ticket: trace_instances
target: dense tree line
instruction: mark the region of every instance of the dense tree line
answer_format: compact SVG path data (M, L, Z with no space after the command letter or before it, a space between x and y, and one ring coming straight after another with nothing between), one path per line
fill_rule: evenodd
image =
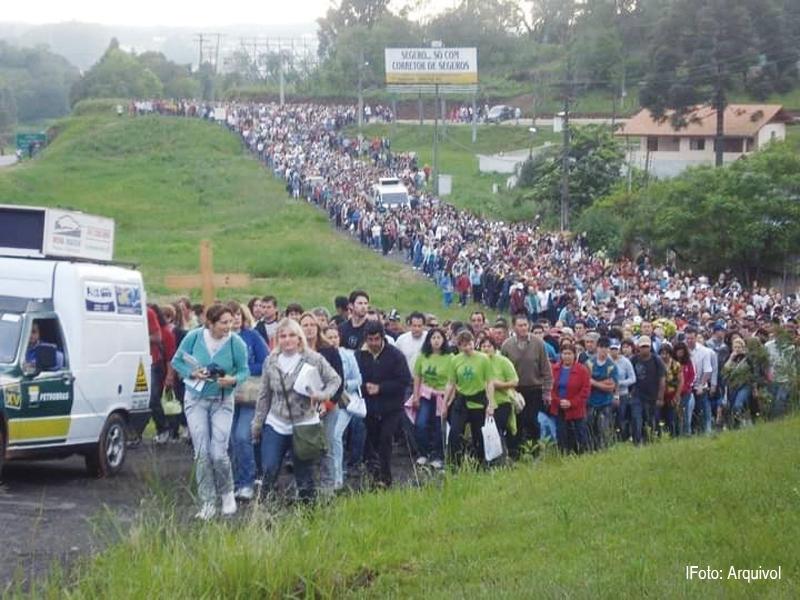
M0 138L0 142L9 140L17 123L62 116L69 111L68 95L71 86L79 75L78 70L62 57L52 53L46 47L18 48L0 40Z

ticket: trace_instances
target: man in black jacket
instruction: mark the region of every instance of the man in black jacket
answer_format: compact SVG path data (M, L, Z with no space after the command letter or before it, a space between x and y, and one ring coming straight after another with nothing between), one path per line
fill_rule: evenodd
M392 441L403 414L404 393L411 383L411 376L404 356L400 350L386 343L384 330L381 322L369 321L364 325L365 345L356 355L363 382L362 390L367 406L367 438L366 442L367 462L371 475L382 484L388 487L392 484L391 465Z

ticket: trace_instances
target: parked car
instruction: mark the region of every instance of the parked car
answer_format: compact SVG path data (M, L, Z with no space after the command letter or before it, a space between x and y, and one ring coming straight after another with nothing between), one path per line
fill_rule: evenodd
M497 124L514 118L515 111L513 107L506 105L496 105L491 107L486 117L486 123L493 123Z

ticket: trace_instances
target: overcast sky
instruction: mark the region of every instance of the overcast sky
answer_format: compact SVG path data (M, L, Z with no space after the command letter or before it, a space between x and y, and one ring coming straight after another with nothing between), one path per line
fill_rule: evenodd
M293 0L289 2L272 0L192 0L188 2L179 2L164 0L3 0L0 20L7 22L21 22L35 24L53 23L71 20L112 25L154 25L194 27L221 26L233 24L278 24L312 23L324 14L331 5L331 0ZM428 0L429 10L434 12L454 5L455 0Z

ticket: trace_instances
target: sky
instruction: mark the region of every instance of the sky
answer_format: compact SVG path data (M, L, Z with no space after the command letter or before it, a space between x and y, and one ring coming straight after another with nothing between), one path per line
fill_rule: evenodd
M65 21L78 21L110 25L207 27L237 24L284 24L313 23L317 18L322 17L331 5L331 0L294 0L290 2L271 0L234 0L230 2L219 0L192 0L188 2L173 2L162 0L134 0L130 2L122 0L4 0L0 18L3 22L20 22L34 24L55 23ZM428 0L429 10L434 12L453 5L455 0Z

